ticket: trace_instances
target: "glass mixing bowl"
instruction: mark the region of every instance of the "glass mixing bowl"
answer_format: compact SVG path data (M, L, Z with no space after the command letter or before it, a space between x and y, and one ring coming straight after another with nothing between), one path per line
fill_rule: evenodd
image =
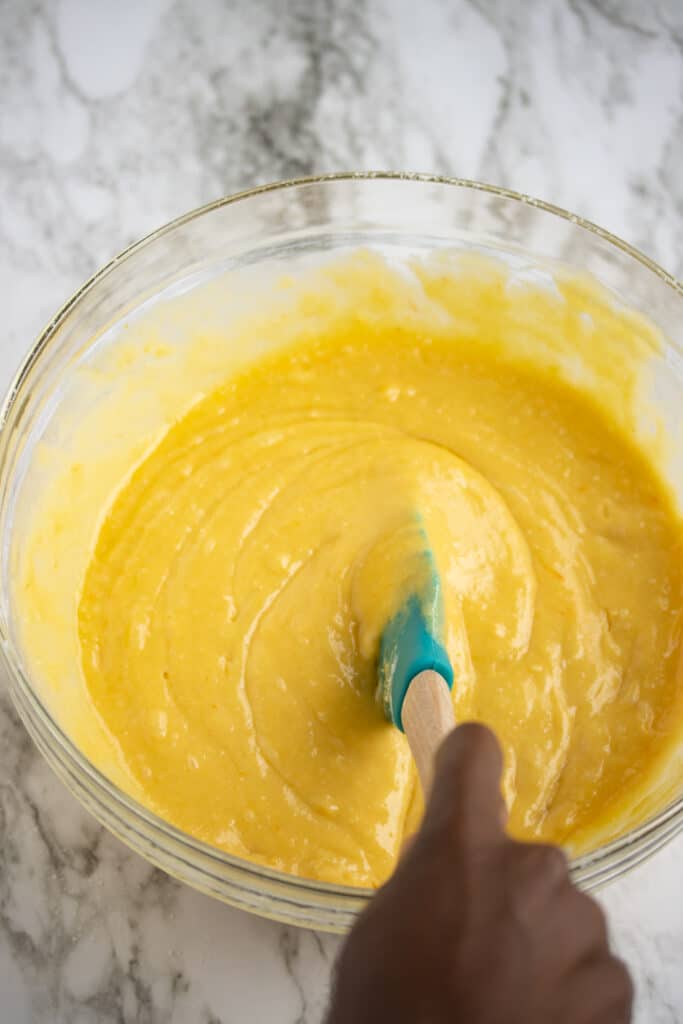
M530 268L557 263L592 274L627 305L646 315L662 330L665 349L656 358L653 398L672 438L667 472L679 498L683 497L683 441L679 427L683 387L683 288L657 265L615 237L562 210L521 195L472 182L405 174L345 174L271 185L226 198L181 217L128 249L84 284L46 327L16 377L2 407L0 443L0 575L0 634L11 696L25 725L48 762L85 807L124 842L164 870L196 888L243 909L291 923L334 931L345 931L369 898L369 891L320 883L268 870L212 848L173 827L128 796L87 759L60 725L58 713L34 679L18 631L17 610L11 587L12 567L22 540L22 523L39 465L40 444L73 395L70 383L116 325L153 301L185 291L220 270L248 271L264 266L295 268L362 245L399 258L443 248L473 249L508 258ZM573 879L588 890L622 874L652 854L683 828L683 797L679 783L661 793L660 810L643 825L571 862ZM80 385L91 404L100 401L98 375L80 374Z

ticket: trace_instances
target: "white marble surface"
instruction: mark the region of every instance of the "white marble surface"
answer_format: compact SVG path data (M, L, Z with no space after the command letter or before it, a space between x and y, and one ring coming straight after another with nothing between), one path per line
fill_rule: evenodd
M297 174L351 168L407 168L480 178L541 196L590 217L639 246L679 277L683 275L683 4L678 0L462 0L289 0L61 0L0 0L0 382L3 387L44 321L87 275L125 245L184 210L244 186ZM0 1016L4 1024L58 1024L275 1021L309 1024L321 1020L337 940L252 919L189 891L152 869L94 824L46 768L25 735L4 694L0 694ZM683 1022L683 837L645 866L603 892L615 942L636 976L638 1024Z

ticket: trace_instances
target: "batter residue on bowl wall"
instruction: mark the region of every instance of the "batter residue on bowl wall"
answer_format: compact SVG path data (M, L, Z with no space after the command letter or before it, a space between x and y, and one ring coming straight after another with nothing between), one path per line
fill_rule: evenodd
M371 254L358 254L295 284L294 311L262 318L257 329L285 342L200 397L126 475L108 502L90 547L79 602L66 601L82 655L83 700L65 726L82 738L97 719L83 745L95 763L106 763L105 745L115 744L125 786L162 816L197 837L244 857L311 878L375 886L389 874L404 836L420 818L420 797L405 738L385 722L375 696L375 659L381 626L394 598L388 581L364 582L373 552L418 506L434 543L444 584L456 719L482 719L495 729L505 750L505 789L513 833L585 848L637 818L647 804L647 792L682 736L683 704L679 675L681 612L681 525L671 496L644 446L636 444L638 373L657 344L655 332L585 280L556 278L553 289L533 280L512 282L505 267L482 258L415 264L409 277ZM46 508L21 580L28 650L50 593L39 572L41 545L74 497L66 489Z

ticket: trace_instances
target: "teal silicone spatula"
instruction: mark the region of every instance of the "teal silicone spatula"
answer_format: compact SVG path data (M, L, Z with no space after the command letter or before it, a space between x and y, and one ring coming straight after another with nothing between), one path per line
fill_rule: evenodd
M425 539L425 549L420 555L423 570L416 575L416 591L409 594L398 611L385 626L381 638L378 671L378 679L386 718L406 733L426 798L431 786L435 754L443 738L455 725L450 689L453 683L453 671L444 643L444 611L441 583L434 556Z

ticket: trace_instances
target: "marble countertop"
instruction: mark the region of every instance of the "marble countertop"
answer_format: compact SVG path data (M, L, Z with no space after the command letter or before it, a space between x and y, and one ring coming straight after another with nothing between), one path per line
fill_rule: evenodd
M181 212L252 184L302 174L352 168L412 169L479 178L540 196L591 218L638 246L679 277L683 276L683 8L679 0L458 0L258 0L146 0L0 0L0 276L2 296L0 383L3 388L43 323L84 278L124 246ZM115 1024L277 1022L312 1024L321 1020L337 939L251 918L193 892L153 869L95 824L53 776L27 738L0 683L0 1001L3 1024ZM602 892L615 944L637 980L637 1024L674 1024L683 1020L683 836L648 863Z

